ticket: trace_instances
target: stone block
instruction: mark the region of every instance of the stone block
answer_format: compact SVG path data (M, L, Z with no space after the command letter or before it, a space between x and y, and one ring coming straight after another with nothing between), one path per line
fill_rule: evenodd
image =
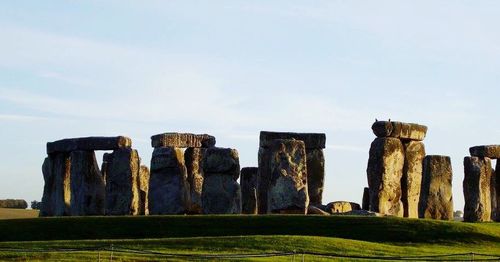
M300 140L304 142L306 149L324 149L326 145L326 135L323 133L304 133L282 132L278 132L260 131L260 146L265 148L270 147L274 140L281 139L291 139Z
M424 158L422 185L419 203L419 218L427 218L445 220L453 220L453 209L452 186L452 170L450 157L446 156L433 155L429 155Z
M257 179L258 167L247 167L241 169L241 177L240 181L241 185L242 209L243 214L258 214L257 201Z
M404 217L413 218L418 218L418 207L420 195L422 177L423 161L425 154L425 147L423 143L418 141L409 141L404 143L405 157L403 172L403 176L401 180L402 195L401 199L403 204L404 213Z
M184 157L187 170L187 180L190 186L190 201L188 213L193 214L202 214L202 203L201 196L202 192L204 175L202 165L203 156L207 149L205 148L195 148L191 147L186 149L184 153Z
M472 147L469 149L471 156L480 157L486 157L492 159L500 159L500 145L484 145L480 146L476 146Z
M214 147L216 143L215 137L206 134L202 134L198 135L199 134L181 133L162 133L164 134L159 134L151 137L152 145L153 148L168 147L184 148L193 147L201 148L201 147L205 148Z
M132 142L130 138L122 136L118 136L116 137L91 137L75 138L65 139L47 143L47 153L49 154L65 152L80 151L109 150L113 150L123 148L129 148L132 146Z
M427 126L411 123L406 123L394 121L376 121L372 126L372 130L377 137L390 137L399 138L405 140L410 140L421 141L425 138L427 130Z
M491 161L489 158L472 157L464 157L464 175L463 188L465 204L464 209L464 221L469 222L485 222L491 220L491 192L490 187L492 170Z

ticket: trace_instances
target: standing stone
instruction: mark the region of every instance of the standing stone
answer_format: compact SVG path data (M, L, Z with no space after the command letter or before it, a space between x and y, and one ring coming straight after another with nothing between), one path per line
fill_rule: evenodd
M201 197L204 177L203 170L201 163L206 148L198 148L190 147L185 150L184 155L185 162L187 170L187 180L189 184L190 188L190 202L188 212L191 214L202 214L202 202Z
M365 187L363 192L362 205L362 210L369 210L369 201L370 203L369 188L367 187Z
M404 157L404 149L400 139L388 137L386 138L376 138L371 145L367 170L370 200L370 210L381 214L397 216L403 216L403 206L401 200L401 179L403 175Z
M322 201L322 197L324 184L325 168L325 163L324 154L322 149L310 149L306 151L307 169L308 179L307 177L308 187L308 192L311 205L321 205Z
M260 147L258 153L258 163L257 186L257 199L258 203L257 205L259 214L266 214L268 209L268 203L267 199L269 186L270 182L270 166L271 152L266 148Z
M268 192L268 213L301 214L306 214L309 202L307 183L307 165L304 141L290 139L292 140L274 140L269 149L271 153L270 166L271 173L270 182L270 186Z
M242 214L258 214L257 201L257 176L258 168L254 167L247 167L241 169L241 185L242 207Z
M150 173L149 169L147 166L141 165L139 175L139 193L140 197L139 212L140 215L149 215L148 198L149 187Z
M111 164L113 158L113 154L111 153L104 153L103 156L103 161L101 167L101 173L105 184L106 184L107 178L108 169Z
M70 213L73 216L105 215L105 190L104 181L98 167L94 151L73 151L70 155L71 162L70 175L71 198Z
M223 148L217 148L213 147L207 149L203 157L202 164L204 174L202 196L201 194L203 214L237 214L241 213L241 190L237 180L239 178L240 170L238 153L235 149Z
M404 213L404 217L413 218L418 218L418 206L420 194L422 177L423 161L425 154L425 148L423 142L414 141L404 142L405 158L403 172L403 176L401 180L402 195L401 198L403 205Z
M107 163L106 178L106 215L111 215L115 216L120 215L138 215L140 202L139 187L138 183L139 179L140 160L136 149L124 148L113 151L112 156L112 161ZM108 155L108 161L110 160Z
M184 161L183 150L172 147L165 147L163 148L155 148L152 155L151 164L151 171L149 185L148 202L150 215L175 214L183 214L187 211L189 200L189 185L187 182L187 173Z
M419 203L419 218L426 218L446 220L453 220L453 209L452 186L452 170L450 157L446 156L429 155L424 158L422 185Z
M70 180L70 170L71 164L69 154L65 153L57 153L53 154L50 154L45 160L42 167L45 185L42 200L42 206L40 212L40 216L44 217L49 216L64 216L70 214L70 201L71 197Z
M497 181L496 172L492 167L491 171L490 188L491 196L490 194L491 210L491 218L492 222L497 220L500 213L499 214L498 209L497 194L499 193L496 188Z
M496 160L495 175L495 181L494 186L496 194L496 216L495 221L500 222L500 160Z
M464 157L464 172L465 174L463 184L463 188L465 201L464 212L464 221L471 222L481 222L490 221L491 217L491 194L490 187L492 170L490 158L468 157Z

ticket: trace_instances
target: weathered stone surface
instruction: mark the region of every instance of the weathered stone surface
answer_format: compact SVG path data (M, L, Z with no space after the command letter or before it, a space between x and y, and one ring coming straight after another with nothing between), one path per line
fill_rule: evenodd
M499 213L498 212L498 207L497 196L498 192L496 188L497 180L495 169L491 169L490 185L490 189L491 195L490 193L491 213L491 220L495 222L498 218Z
M151 137L152 143L152 148L169 147L183 148L192 147L202 148L214 147L216 143L215 137L206 134L202 134L198 135L199 134L181 133L165 133L161 134L155 135Z
M0 208L20 209L25 209L28 207L28 203L25 200L21 199L3 199L1 200L0 201Z
M496 216L495 221L500 222L500 160L496 160L495 175L495 182L494 186L496 194Z
M393 137L403 139L413 140L420 141L424 140L427 130L427 126L411 123L406 123L394 121L376 121L372 126L372 130L377 137Z
M70 214L73 216L105 215L105 190L104 181L101 174L93 151L73 151L70 155L71 164L70 165L70 186L71 190L70 209Z
M308 179L307 177L308 187L308 192L311 205L322 205L322 197L324 185L325 167L325 161L324 157L323 150L319 149L306 149L307 169Z
M43 164L42 169L45 185L42 200L42 206L39 215L43 217L50 216L62 216L70 214L70 201L71 197L70 182L70 167L71 165L69 155L66 153L58 153L50 155L46 158Z
M103 161L101 167L101 172L105 185L106 183L106 181L108 169L111 164L113 158L113 154L111 153L104 153L103 156Z
M365 210L369 210L369 201L370 203L369 188L367 187L365 187L363 192L362 205L362 209Z
M313 205L309 205L307 210L307 214L310 215L319 215L328 216L331 214L329 213L324 211L320 208Z
M116 137L91 137L75 138L65 139L47 143L47 153L50 154L60 152L85 151L102 150L113 150L123 148L130 148L132 144L131 139L127 137L121 136Z
M446 156L429 155L424 158L422 185L419 203L419 218L428 218L446 220L453 220L453 209L452 186L452 170L450 157Z
M139 203L140 205L139 183L140 161L137 150L129 148L114 150L112 154L112 161L107 163L106 178L106 215L111 215L115 216L120 215L138 215L140 210Z
M401 180L402 195L401 198L403 205L404 213L404 217L413 218L418 218L418 206L420 195L422 177L423 161L425 154L425 147L423 143L418 141L410 141L403 144L404 145L405 155L403 172L403 176Z
M206 151L206 148L195 148L191 147L186 149L184 153L185 162L187 169L187 180L190 186L190 201L188 213L193 214L202 214L202 202L201 198L203 183L204 175L202 166L202 162L203 156Z
M361 208L359 204L353 202L341 201L336 201L330 203L326 205L326 209L328 213L332 214L349 212L355 210L361 210Z
M372 211L387 215L399 216L403 216L403 208L401 200L401 179L403 174L404 158L404 149L400 140L396 138L376 138L371 145L367 170L367 174L369 187L370 203L370 211Z
M258 153L258 162L257 185L257 200L258 204L257 205L259 214L266 214L268 209L268 191L270 183L270 176L271 178L270 170L271 152L269 149L260 147Z
M500 159L500 145L481 145L483 146L478 146L472 147L469 149L471 156L480 157L485 157L493 159Z
M184 214L187 210L189 202L189 185L187 182L187 171L184 162L183 150L171 147L154 148L151 163L151 169L149 185L148 202L150 215L173 214Z
M490 158L468 157L464 157L464 174L463 188L465 204L464 209L464 221L471 222L481 222L490 221L491 217L491 194L490 187L492 170Z
M257 201L257 178L258 168L254 167L247 167L241 169L241 177L240 181L241 185L242 209L243 214L258 214Z
M202 164L204 176L202 194L202 208L204 214L236 214L241 213L241 190L239 185L236 181L239 177L240 169L239 162L239 158L237 150L228 148L208 148L204 154Z
M260 147L266 148L272 146L273 140L282 139L291 139L300 140L304 142L306 149L324 149L326 144L326 135L323 133L302 133L282 132L278 132L260 131Z
M304 142L299 140L274 140L271 144L269 149L271 153L270 164L271 175L268 193L268 213L291 213L306 214L309 203L307 184L307 163Z
M139 177L139 193L140 197L139 206L139 215L149 215L148 198L149 187L150 173L149 168L146 166L142 165L140 166Z

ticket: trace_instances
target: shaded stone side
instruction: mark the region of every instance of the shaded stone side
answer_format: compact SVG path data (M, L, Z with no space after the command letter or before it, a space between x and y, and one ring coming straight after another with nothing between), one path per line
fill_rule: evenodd
M468 157L464 157L464 175L463 188L465 204L464 209L464 221L471 222L481 222L490 221L491 217L491 194L490 187L492 170L490 158Z
M146 166L142 165L140 166L139 179L139 198L140 196L139 205L139 214L142 215L149 215L148 198L149 187L150 173L149 168Z
M284 132L280 132L260 131L260 147L267 148L271 146L274 140L281 139L291 139L300 140L304 142L306 149L324 149L326 146L326 135L323 133L302 133Z
M500 214L498 211L498 207L497 196L498 192L496 188L497 180L496 174L496 170L492 168L491 171L490 188L491 196L490 194L491 210L491 220L495 222L498 218Z
M153 148L170 147L182 148L195 147L202 147L206 148L210 147L214 147L216 143L215 137L205 134L200 135L187 133L165 133L161 134L155 135L151 137L151 144Z
M322 205L322 197L324 186L325 167L325 163L324 154L322 149L306 149L307 168L307 172L308 176L307 180L308 186L308 192L311 205Z
M496 194L496 216L495 221L500 222L500 160L496 160L495 175L495 186L494 186Z
M101 167L101 173L105 184L106 184L108 169L111 164L113 158L113 154L111 153L104 153L103 156L103 161Z
M57 153L64 152L68 153L74 151L83 151L106 150L113 150L123 148L129 148L132 146L132 142L130 138L123 136L118 136L116 137L93 137L73 138L65 139L47 143L47 154Z
M241 192L240 185L236 182L239 177L240 170L239 161L239 156L237 150L226 148L217 148L213 147L206 150L202 162L203 171L204 175L201 198L202 200L202 209L204 214L237 214L241 213Z
M277 140L273 141L269 149L271 153L270 164L271 175L267 198L268 202L268 213L283 213L306 214L309 201L307 182L307 162L304 142L299 140Z
M370 199L369 192L369 188L367 187L365 187L363 191L362 204L362 210L370 210L369 205Z
M402 194L401 198L403 205L404 217L413 218L418 218L418 206L420 195L422 176L423 164L423 160L425 156L425 147L422 142L414 141L404 142L405 157L404 161L403 174L401 181Z
M70 185L71 191L70 212L71 216L80 216L103 215L105 214L105 190L104 181L101 174L93 151L73 151L70 155L71 162L70 173Z
M271 154L270 150L260 147L258 153L258 163L257 184L257 188L258 214L266 214L268 209L268 192L270 181L270 166Z
M190 201L189 205L188 212L192 214L202 214L202 204L201 197L203 185L204 173L203 175L202 161L204 153L207 150L204 148L196 148L190 147L185 150L184 154L185 162L187 170L187 180L190 186Z
M189 185L187 182L187 171L184 162L183 150L171 147L166 147L162 148L155 148L152 155L148 197L149 213L151 215L178 214L183 214L187 212L189 201Z
M404 157L404 150L403 145L399 139L395 138L376 138L371 145L367 170L367 174L369 187L370 203L370 210L381 214L397 216L403 216L403 206L401 200L401 179L403 175Z
M113 151L112 156L112 161L107 163L106 178L106 215L138 215L139 213L140 196L139 191L139 183L140 161L137 150L127 148ZM110 160L108 156L108 161Z
M469 149L471 156L482 157L486 157L492 159L499 159L500 157L500 145L483 145L481 146L476 146L472 147Z
M42 171L45 184L42 199L42 206L39 214L41 217L52 216L64 216L70 214L70 202L71 198L70 179L70 170L71 164L69 154L64 153L50 154L45 160L42 167Z
M254 167L247 167L241 169L241 177L240 181L241 185L242 209L243 214L258 214L257 201L257 178L258 168Z
M419 218L426 218L446 220L453 220L453 209L452 186L452 170L450 157L446 156L429 155L424 158L422 184L419 203Z

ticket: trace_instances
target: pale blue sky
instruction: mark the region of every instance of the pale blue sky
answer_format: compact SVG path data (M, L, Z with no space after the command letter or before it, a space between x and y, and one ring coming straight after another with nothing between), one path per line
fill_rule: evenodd
M463 209L463 159L472 145L499 143L500 82L500 2L495 1L133 1L8 1L0 4L0 172L0 198L40 199L43 189L41 165L45 156L45 142L62 138L95 135L129 135L147 166L151 158L150 136L162 132L182 131L215 134L219 146L239 149L242 166L254 166L257 162L259 130L322 132L327 134L325 202L336 200L360 201L365 182L369 146L374 137L370 128L375 118L415 122L428 125L429 131L425 141L428 154L450 155L453 160L455 209Z

